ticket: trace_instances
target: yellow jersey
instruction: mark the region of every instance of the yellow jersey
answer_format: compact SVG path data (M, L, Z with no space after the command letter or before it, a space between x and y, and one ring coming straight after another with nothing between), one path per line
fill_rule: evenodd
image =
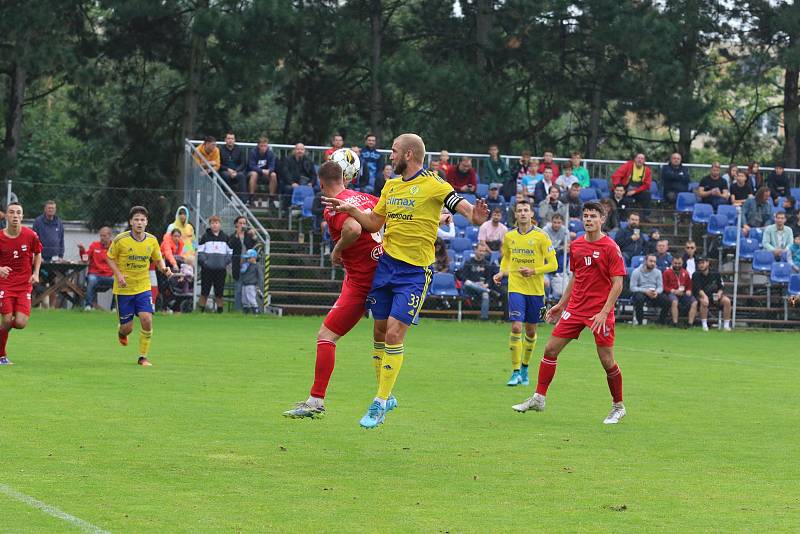
M434 245L439 224L441 210L444 204L452 211L462 198L455 193L451 185L434 172L429 170L423 170L408 180L400 178L387 181L383 189L378 203L372 211L386 219L383 240L384 251L391 257L409 264L422 267L427 267L434 263L435 257Z
M527 233L521 234L518 228L514 228L505 234L502 246L501 270L508 273L508 291L528 295L544 296L544 274L556 271L558 266L554 248L548 235L540 228L533 226ZM524 267L535 269L535 274L525 278L518 270Z
M126 231L115 237L107 253L107 257L114 261L125 278L127 287L119 287L116 279L114 280L113 293L117 295L134 295L151 290L149 271L151 261L160 261L162 257L158 241L153 235L146 233L141 241L135 240L130 231Z

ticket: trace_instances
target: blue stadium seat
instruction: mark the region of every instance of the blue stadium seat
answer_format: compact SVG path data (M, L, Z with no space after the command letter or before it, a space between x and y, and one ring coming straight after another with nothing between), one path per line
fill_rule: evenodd
M501 256L500 251L493 251L492 250L490 259L491 263L496 264L494 265L499 265L501 260Z
M301 212L302 217L307 218L313 218L314 216L312 210L313 205L314 201L314 196L304 198L302 207Z
M475 205L476 199L476 195L471 193L461 193L461 196L471 204Z
M313 198L314 194L313 187L306 185L305 186L301 185L293 189L291 201L291 205L294 207L302 207L306 198L310 196Z
M459 290L457 289L454 275L450 273L440 273L434 273L429 291L431 295L438 296L443 296L456 297L460 296Z
M610 190L609 185L607 180L603 179L590 179L590 186L601 192L609 192Z
M597 189L596 191L593 187L587 187L589 188L584 188L580 190L579 197L582 202L586 202L596 200L598 199Z
M570 219L568 224L568 228L570 232L576 232L584 231L584 227L582 221L577 219Z
M754 252L752 263L752 268L754 272L758 272L767 273L771 272L773 263L775 263L774 258L774 254L770 251L761 249Z
M800 201L800 187L796 187L794 188L790 188L790 194L795 200Z
M728 225L724 228L722 236L722 242L723 246L728 247L735 247L736 245L737 227Z
M692 193L683 192L678 194L676 202L676 211L683 213L688 213L692 212L694 207L696 203L696 196Z
M465 230L464 237L470 240L473 245L478 243L479 228L475 226L468 226Z
M694 205L692 213L692 222L699 224L708 224L709 220L713 215L713 207L709 204L698 203Z
M735 225L737 220L737 207L730 205L724 204L717 207L717 215L726 215L728 220L728 225Z
M759 247L760 247L763 240L763 229L761 228L751 228L748 237L755 240L759 243Z
M447 249L447 253L449 262L449 269L452 273L455 269L456 259L456 255L454 251L451 249Z
M800 295L800 274L791 274L789 280L788 287L787 291L789 295L795 296L796 295Z
M651 200L655 202L661 202L663 199L661 192L660 187L658 183L652 180L650 190L651 196Z
M688 186L689 188L689 192L694 193L697 188L699 187L699 182L690 182Z
M456 228L457 232L463 235L464 230L471 225L470 221L467 218L460 214L455 214L453 217L453 221Z
M782 204L776 206L772 206L772 209L773 217L778 213L785 213L785 210Z
M457 257L459 256L463 257L465 255L465 251L468 252L472 252L473 244L471 240L466 238L458 237L451 240L450 244L450 248L455 252Z
M792 266L790 263L781 261L782 262L774 262L771 267L770 279L773 284L787 284L790 282L790 278L792 274Z
M740 259L749 260L753 260L754 258L755 252L759 251L761 245L760 242L752 238L742 238L740 242Z
M586 232L582 230L576 232L576 238L583 236Z
M728 225L728 217L724 214L716 214L712 215L708 222L707 229L707 234L714 236L721 236Z
M634 270L643 264L645 260L645 256L641 255L636 255L638 256L633 256L631 259L630 268L631 266L631 271Z
M485 198L488 194L489 188L489 184L483 183L478 183L476 190L476 194L478 198Z

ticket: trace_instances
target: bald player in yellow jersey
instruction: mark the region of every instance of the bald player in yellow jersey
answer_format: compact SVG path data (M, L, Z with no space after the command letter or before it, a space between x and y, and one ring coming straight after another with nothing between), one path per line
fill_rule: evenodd
M528 367L537 339L536 330L537 324L543 321L546 309L544 299L544 274L556 271L558 267L556 255L549 236L542 230L533 224L533 214L530 204L523 200L516 204L515 213L518 226L505 234L502 246L502 257L500 270L493 280L499 285L504 277L508 276L508 318L511 323L511 331L509 344L513 371L507 386L529 385ZM525 326L524 343L522 339L523 322Z
M367 303L377 324L384 321L383 330L387 332L378 391L366 414L360 421L361 427L374 428L383 422L387 412L398 404L391 393L404 358L404 339L409 326L416 320L425 298L433 274L434 246L443 205L452 213L460 213L477 226L488 218L488 209L481 199L474 206L462 197L435 172L424 169L425 145L417 134L402 134L393 141L391 157L395 174L402 178L388 181L377 204L371 212L365 212L339 199L324 197L323 203L333 209L347 213L357 221L366 232L377 232L385 225L383 240L384 253L379 262Z

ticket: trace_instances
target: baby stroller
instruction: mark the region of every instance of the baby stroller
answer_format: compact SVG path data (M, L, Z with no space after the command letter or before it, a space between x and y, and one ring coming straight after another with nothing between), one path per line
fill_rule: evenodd
M162 302L165 309L175 312L190 313L193 309L194 270L192 266L183 262L180 266L180 271L168 279L164 275L159 272L159 283L161 294Z

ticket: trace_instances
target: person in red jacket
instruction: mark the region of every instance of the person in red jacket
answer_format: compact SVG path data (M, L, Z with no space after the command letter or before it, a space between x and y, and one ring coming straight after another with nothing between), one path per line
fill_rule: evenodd
M629 199L634 201L637 207L641 207L645 216L649 214L651 198L650 192L652 180L651 172L650 168L645 165L645 155L640 153L635 156L634 160L628 161L619 167L612 175L611 179L614 186L621 185L625 187L626 191L626 195Z
M678 327L679 307L688 311L688 327L693 326L697 310L697 302L692 293L692 280L688 273L683 267L683 257L677 256L672 259L672 268L664 271L663 276L663 291L667 298L671 304L671 311L672 327Z
M554 155L552 151L545 151L543 155L543 161L539 165L537 169L537 174L544 174L544 170L547 168L551 168L553 172L554 179L560 176L560 170L558 165L553 161Z
M87 279L87 284L85 296L85 311L90 311L94 309L94 304L95 296L98 291L102 292L112 289L114 280L112 271L107 262L107 252L112 240L112 229L106 226L99 229L99 240L92 242L86 251L81 243L79 248L83 260L85 255L88 262Z
M475 171L472 167L471 157L466 156L462 156L457 166L450 166L446 172L447 181L453 188L456 192L471 193L475 193L477 186L477 176Z

